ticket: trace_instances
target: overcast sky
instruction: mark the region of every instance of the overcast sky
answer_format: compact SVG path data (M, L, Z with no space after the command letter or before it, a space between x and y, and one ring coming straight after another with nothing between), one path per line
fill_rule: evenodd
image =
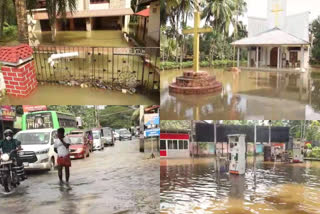
M320 0L287 0L287 15L291 15L303 12L309 11L310 13L310 23L320 15ZM247 24L247 17L249 16L258 17L262 17L266 18L267 14L267 0L246 0L247 4L247 14L243 17L241 18L244 23Z

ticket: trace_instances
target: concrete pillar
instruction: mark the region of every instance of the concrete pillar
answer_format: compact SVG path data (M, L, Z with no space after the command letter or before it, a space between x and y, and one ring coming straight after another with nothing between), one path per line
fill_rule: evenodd
M86 18L86 30L90 32L91 30L92 32L92 18L90 17L88 18Z
M238 46L237 55L237 66L239 69L240 65L240 49Z
M250 67L250 60L251 54L251 50L252 49L248 48L248 52L247 61L247 67Z
M304 69L304 54L305 54L304 50L304 46L302 46L301 49L301 56L300 65L301 69Z
M259 68L259 47L256 47L256 68Z

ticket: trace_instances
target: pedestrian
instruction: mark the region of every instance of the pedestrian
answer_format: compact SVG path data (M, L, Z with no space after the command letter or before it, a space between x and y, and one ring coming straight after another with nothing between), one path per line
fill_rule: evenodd
M58 165L58 174L60 182L60 184L63 184L63 178L62 180L63 175L62 170L63 172L63 166L65 169L65 175L66 183L70 182L69 181L70 173L71 162L69 154L70 139L66 136L65 137L65 132L64 128L59 128L57 131L57 139L55 139L54 146L55 150L58 155L57 163Z
M6 129L4 132L4 140L0 141L0 149L2 149L2 153L11 153L11 158L17 161L14 162L14 163L16 167L15 167L17 175L19 176L21 181L25 180L27 177L25 174L25 172L23 164L17 153L18 151L22 150L21 146L21 142L18 140L13 138L13 131L10 129Z

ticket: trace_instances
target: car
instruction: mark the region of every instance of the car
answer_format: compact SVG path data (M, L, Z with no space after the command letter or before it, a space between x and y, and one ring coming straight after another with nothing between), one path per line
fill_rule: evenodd
M128 140L132 140L132 136L130 132L126 129L121 129L119 132L120 137L119 138L120 141L128 139Z
M70 154L70 158L72 159L76 159L85 158L90 156L90 146L88 140L81 134L70 134L68 135L71 144L69 148Z
M105 141L106 145L114 145L114 141L115 141L112 129L108 127L104 127L103 130L103 134L104 134L103 138L105 138Z
M103 131L101 128L94 128L93 130L92 128L93 138L93 149L96 150L104 150L104 146L106 143L106 139L104 138Z
M20 153L20 159L23 163L26 170L54 170L57 165L57 155L54 150L54 141L56 138L57 130L48 128L50 129L34 129L22 131L19 132L13 137L21 142L21 146L23 150Z
M89 151L92 152L93 152L93 135L91 130L87 129L77 129L75 130L71 130L73 131L69 132L69 135L82 135L84 137L87 142L89 147Z
M119 140L120 136L119 133L120 129L117 129L113 131L114 136L115 140Z

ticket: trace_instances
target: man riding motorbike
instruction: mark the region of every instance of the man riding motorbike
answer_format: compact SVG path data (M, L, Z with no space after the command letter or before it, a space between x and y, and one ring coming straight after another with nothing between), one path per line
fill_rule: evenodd
M16 167L15 167L17 174L20 178L21 182L22 181L27 178L26 177L23 164L19 157L17 153L20 150L22 150L21 146L21 142L15 139L13 139L13 131L9 129L8 129L4 131L4 135L5 139L0 141L0 149L2 149L2 153L5 153L10 154L11 152L11 157L9 158L16 160L14 163L16 163Z

